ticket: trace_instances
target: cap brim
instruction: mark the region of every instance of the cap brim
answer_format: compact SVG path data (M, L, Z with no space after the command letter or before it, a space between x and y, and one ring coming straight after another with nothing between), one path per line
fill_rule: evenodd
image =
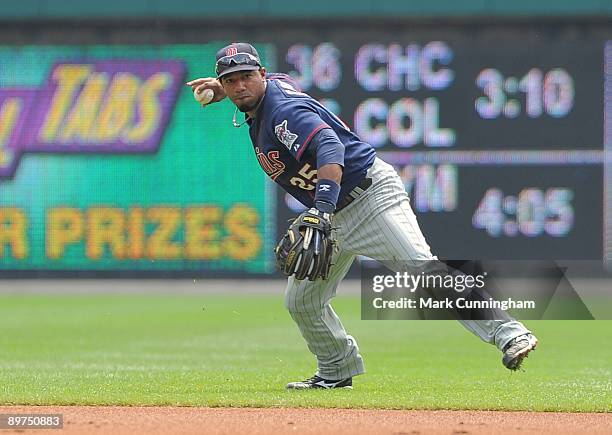
M228 68L218 75L217 78L239 71L246 71L250 70L251 71L258 70L262 67L258 66L252 65L237 65Z

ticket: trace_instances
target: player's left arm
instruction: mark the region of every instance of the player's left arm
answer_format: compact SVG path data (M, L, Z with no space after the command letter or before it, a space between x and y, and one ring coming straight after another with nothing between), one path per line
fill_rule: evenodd
M344 146L334 131L321 117L318 112L308 105L299 103L280 106L272 115L272 126L274 134L279 142L286 147L289 152L297 161L301 161L305 153L316 159L318 180L315 192L315 205L317 209L324 213L331 215L335 210L340 190L340 185L344 163Z
M328 163L318 167L317 171L317 175L319 178L328 179L333 181L338 184L340 184L343 172L343 168L341 165L333 163Z
M277 261L282 270L289 275L295 274L296 279L310 279L327 278L331 265L334 242L331 230L331 219L339 197L344 161L344 146L334 131L321 118L319 114L307 107L294 106L287 110L279 110L274 115L274 132L279 142L286 146L289 152L296 160L300 161L305 152L316 158L317 180L314 202L314 206L300 215L276 248ZM298 233L303 235L300 253L296 253L288 242L296 239ZM288 261L291 257L295 261Z
M334 131L330 128L325 128L318 132L314 138L313 138L310 151L316 153L317 169L317 181L314 200L316 208L322 212L332 214L335 210L339 195L344 163L344 146Z
M308 278L313 281L319 278L327 279L331 265L335 242L331 230L331 220L339 196L342 173L344 153L344 147L336 136L337 144L333 139L335 135L331 129L323 129L312 140L310 151L315 152L317 159L317 181L314 202L315 206L302 213L294 222L275 250L277 261L282 271L289 275L295 274L297 280ZM301 239L299 235L303 234L303 243L292 244L288 243L287 238L292 241ZM300 252L294 251L297 246L302 248Z

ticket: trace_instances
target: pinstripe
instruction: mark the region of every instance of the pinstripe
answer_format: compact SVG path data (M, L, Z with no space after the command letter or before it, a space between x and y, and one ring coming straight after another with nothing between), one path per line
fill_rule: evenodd
M313 317L311 319L313 322L313 326L318 326L325 336L326 348L326 355L335 355L343 353L343 346L336 342L335 333L336 329L336 325L328 325L325 318L325 308L319 304L317 314L313 313ZM323 371L327 365L328 364L324 364ZM328 357L328 359L333 360L333 357Z
M354 340L349 344L348 336L340 320L328 302L335 294L335 289L337 285L344 276L352 263L354 257L351 253L340 252L327 281L298 281L290 277L286 291L287 307L292 317L298 326L311 351L318 356L318 373L325 376L329 379L344 378L364 373L363 361L357 350L357 346ZM300 300L300 304L291 304L294 299Z
M327 354L331 354L338 353L342 352L343 346L339 346L335 338L334 330L335 324L330 328L325 321L325 308L322 299L321 299L323 292L326 292L325 286L323 285L323 281L320 280L315 282L314 287L313 296L317 293L318 299L318 304L316 308L318 311L319 309L320 317L316 319L325 326L324 331L327 336Z
M333 225L339 228L336 233L340 247L327 281L299 281L289 277L285 294L286 306L313 354L317 355L318 367L317 374L325 378L338 380L364 373L365 369L356 340L347 333L339 318L329 303L336 294L337 286L348 270L356 255L364 255L380 261L396 271L401 271L408 260L414 265L417 261L435 259L420 229L401 180L392 167L377 158L367 175L373 179L372 186L341 211L335 214ZM496 344L500 349L513 338L529 332L521 323L514 321L504 323L500 321L461 321L464 327L485 341Z
M378 229L370 237L366 237L368 247L372 247L373 252L364 251L363 254L381 261L388 260L393 260L389 266L396 271L401 271L403 262L410 261L414 265L416 260L434 258L418 226L415 215L410 208L407 196L398 194L391 199L397 203L388 209L387 213L375 213L371 206L367 211L375 215L374 223ZM503 322L498 322L494 325L487 324L488 328L483 328L481 324L476 321L460 321L466 328L487 342L492 342L495 336L494 331ZM389 194L392 186L386 186L381 190L386 193L382 195L383 201L379 201L377 196L373 201L377 208L384 208L384 197ZM385 246L386 255L376 252L376 247ZM400 241L400 236L406 236L408 243L405 247ZM396 228L391 227L387 218L396 224ZM399 219L402 214L404 219ZM385 239L380 241L381 236ZM405 230L401 231L403 226Z
M306 280L299 282L299 287L302 298L302 304L300 308L302 320L305 313L307 321L304 329L300 328L304 337L312 351L317 355L327 355L330 353L329 348L329 338L326 333L322 336L318 336L319 329L315 318L320 315L320 306L315 306L313 300L314 294L318 286L316 282L308 286ZM309 296L310 303L307 307L306 303L306 297Z
M335 358L330 358L329 365L337 364L337 360L341 361L351 354L351 349L346 350L346 332L343 327L334 311L331 310L331 306L327 305L324 310L322 319L325 326L334 331L334 336L338 338L335 339L337 344L343 343L340 347L336 346ZM320 367L318 371L326 376L334 376L334 379L338 379L351 376L349 373L347 376L346 372L351 370L344 369L338 370L335 366L333 371L328 371L326 367ZM345 366L351 365L351 361L349 358L346 362Z

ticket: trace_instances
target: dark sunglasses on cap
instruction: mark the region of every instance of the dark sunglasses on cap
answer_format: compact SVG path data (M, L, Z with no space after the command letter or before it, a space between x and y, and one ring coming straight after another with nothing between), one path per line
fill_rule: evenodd
M218 76L222 74L225 70L233 66L246 65L262 67L258 58L253 55L249 53L238 53L238 54L221 57L221 58L217 60L215 69Z

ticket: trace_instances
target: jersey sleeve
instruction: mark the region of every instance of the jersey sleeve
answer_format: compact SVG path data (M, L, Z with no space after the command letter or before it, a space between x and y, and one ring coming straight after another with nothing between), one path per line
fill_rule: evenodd
M322 129L315 134L310 145L310 153L316 153L317 169L327 164L337 164L344 167L344 163L345 147L332 129Z
M325 128L331 128L327 123L322 120L318 113L311 108L305 105L295 104L289 104L280 107L274 113L272 117L272 133L280 144L284 145L295 159L299 161L316 133Z

